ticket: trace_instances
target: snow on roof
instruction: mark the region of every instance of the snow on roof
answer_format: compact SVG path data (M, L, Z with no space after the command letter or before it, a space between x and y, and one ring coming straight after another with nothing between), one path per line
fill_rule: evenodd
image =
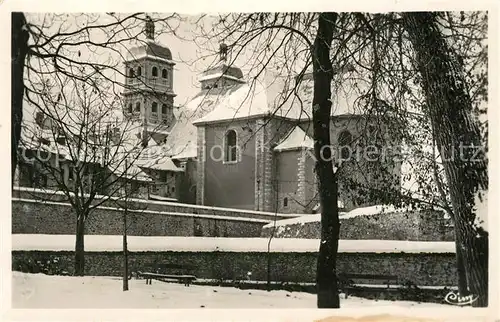
M297 120L307 120L312 118L313 78L307 73L297 87L293 79L280 76L273 76L272 73L267 73L263 81L259 79L238 87L236 91L229 92L221 100L218 106L211 113L193 122L198 124L230 120L250 117L272 115ZM332 83L332 116L351 115L358 115L363 114L363 108L360 104L360 99L369 89L368 83L364 79L355 78L349 73L338 74Z
M162 237L128 236L128 250L132 252L149 251L164 252L168 251L187 252L212 252L216 251L233 252L267 252L269 240L268 238L234 238L192 237ZM455 242L450 242L394 241L390 240L339 240L339 253L455 253ZM12 239L12 251L74 251L75 235L13 234ZM293 252L302 253L319 251L320 239L273 238L271 242L270 252ZM104 235L84 235L86 251L93 252L103 251L114 252L122 252L122 236Z
M338 217L342 220L352 218L359 216L367 216L380 214L385 213L392 213L396 211L395 207L388 205L375 205L377 206L363 207L357 208L352 210L348 212L340 212ZM272 228L276 225L277 226L283 226L297 224L302 224L321 221L321 214L314 214L312 215L305 215L297 218L287 219L276 221L277 224L271 223L263 227L265 228Z
M280 151L291 150L299 148L303 148L314 149L314 141L299 127L301 126L297 126L292 129L278 145L273 149L276 151Z
M232 86L233 90L229 90L222 94L218 103L214 109L209 113L193 122L194 125L206 123L237 119L270 114L270 112L267 106L266 88L255 82L252 84L243 84Z
M165 153L175 159L186 158L193 158L197 156L197 128L192 124L193 120L197 119L204 116L213 111L217 104L227 93L235 90L234 86L227 88L220 88L200 91L195 97L184 106L179 109L177 120L172 128L164 146Z
M140 167L156 170L166 171L179 172L183 172L183 170L177 167L173 162L171 158L167 157L163 157L156 159L147 161L141 164Z

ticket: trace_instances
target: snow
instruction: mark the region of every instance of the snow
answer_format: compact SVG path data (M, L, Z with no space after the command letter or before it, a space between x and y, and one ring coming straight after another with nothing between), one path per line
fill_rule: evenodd
M263 227L264 228L273 228L274 226L278 227L282 226L298 224L302 224L314 222L320 222L321 220L321 214L314 214L310 215L305 215L300 217L289 219L279 220L274 223L274 222L268 224Z
M170 134L167 138L164 147L166 153L174 158L193 158L197 157L197 128L191 123L196 119L204 116L212 111L216 106L218 101L224 96L226 92L232 90L231 88L227 89L220 89L202 90L194 97L186 105L179 109L179 114L176 119L176 122L172 128Z
M167 157L158 157L158 158L148 161L143 162L145 163L140 164L140 166L145 168L164 171L179 172L183 172L183 170L177 167L173 162L171 158Z
M388 205L377 205L373 206L367 207L362 207L354 209L348 212L339 212L339 219L346 219L353 218L359 216L367 216L395 212L396 208L392 206ZM321 221L321 214L314 214L312 215L306 215L298 217L292 219L288 219L280 220L276 221L276 226L283 226L297 224L302 224ZM274 225L274 223L270 223L263 227L266 228L272 228Z
M274 149L276 151L282 151L294 149L299 148L305 148L314 149L314 143L312 139L298 126L294 127Z
M146 59L150 59L160 61L169 64L174 65L175 63L171 60L166 59L158 56L152 55L150 55L146 53L142 53L142 54L136 56L130 55L129 56L125 62L138 61L136 60Z
M396 208L392 206L388 205L376 205L374 206L357 208L352 210L341 217L343 219L353 218L359 216L367 216L380 214L387 213L391 213L396 211Z
M213 111L202 117L194 121L193 124L197 125L205 123L227 120L232 120L250 117L269 115L270 111L267 107L267 100L265 88L256 83L251 84L244 84L233 86L234 90L225 92L220 98L219 102Z
M474 197L475 197L475 205L474 203L475 208L474 210L476 215L474 225L476 227L480 227L484 229L486 231L488 231L488 195L487 191L482 191L481 198L479 193L476 193Z
M220 72L218 73L210 74L205 76L199 77L198 80L200 82L214 79L218 79L223 77L228 79L243 83L244 81L244 80L228 75L227 75Z
M129 291L123 293L121 279L116 277L99 277L87 276L83 277L51 276L40 274L27 274L13 271L12 276L12 308L47 309L93 308L97 309L114 308L136 309L157 308L300 308L316 308L316 295L301 292L250 290L242 290L230 287L203 286L193 285L186 287L181 284L155 282L151 285L146 285L144 281L133 279L129 281ZM404 301L378 301L352 297L345 299L341 295L341 307L345 308L368 307L381 307L388 306L408 309L413 307L430 308L447 308L451 306L431 303L420 303Z
M165 201L172 202L174 202L178 199L165 197L159 195L151 194L150 193L149 197L154 200Z
M132 252L151 251L164 252L168 251L205 252L221 251L228 252L267 252L269 238L224 238L202 237L158 237L128 236L128 249ZM455 253L455 246L454 242L431 242L409 241L379 240L339 240L339 253L429 253ZM12 234L12 251L74 251L75 235L70 235L15 234ZM295 252L299 253L312 252L318 252L320 239L272 238L270 252ZM122 236L110 235L85 235L85 251L122 251Z

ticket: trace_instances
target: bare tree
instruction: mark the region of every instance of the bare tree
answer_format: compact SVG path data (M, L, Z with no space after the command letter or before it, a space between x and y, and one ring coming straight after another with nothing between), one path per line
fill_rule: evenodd
M11 169L12 173L11 180L14 180L17 162L17 149L20 137L23 112L23 103L24 84L23 80L25 60L28 50L28 41L29 35L26 26L26 19L23 13L15 12L12 15L11 38L11 124Z
M433 149L434 133L422 102L423 95L419 88L420 70L414 67L413 53L400 14L369 14L353 13L336 16L329 54L334 76L317 87L314 79L314 96L320 89L327 93L327 89L334 87L336 95L345 87L356 87L360 82L366 85L362 91L351 95L357 95L354 104L359 111L364 113L369 121L360 123L367 129L344 145L356 149L368 144L379 146L385 145L406 146L405 152L398 148L394 157L403 157L396 169L403 162L410 165L410 172L402 174L403 180L415 182L413 189L404 188L400 190L387 189L393 183L392 170L381 164L371 162L368 166L378 167L378 176L353 181L344 175L354 172L365 173L366 162L335 162L334 178L341 176L344 186L346 181L349 189L361 190L363 197L403 206L437 208L453 214L450 204L448 184L444 179L443 157ZM319 15L313 14L258 13L254 14L234 14L219 16L211 26L211 32L202 34L203 39L229 39L229 46L236 54L232 56L232 62L246 49L253 62L248 68L257 76L265 69L273 68L277 60L284 74L301 76L309 66L315 64L312 38L317 39L319 31L313 24L317 22ZM471 20L453 20L454 14L446 13L441 21L442 28L452 32L451 41L462 39L458 48L462 58L468 58L468 68L484 63L484 50L474 54L474 41L480 40L484 31L482 20L472 13ZM318 111L312 101L302 101L300 87L305 81L299 76L295 84L287 84L281 96L281 104L277 104L277 111L285 110L288 98L300 100L303 112L307 114L307 105L312 104L313 125L321 121L313 115ZM485 73L474 75L468 73L468 81L477 106L485 94ZM460 252L457 252L459 283L463 290L464 280L461 267ZM331 232L335 221L334 216L322 222L322 228ZM366 183L374 180L381 182L378 189L372 185L362 187ZM335 184L336 180L327 180L319 174L319 183L324 182ZM290 61L302 66L298 69L291 66ZM327 69L317 69L312 75L317 76L317 71L325 72ZM325 271L331 272L334 268L331 263ZM347 69L348 73L343 77L341 71ZM318 137L316 131L314 137L317 145ZM328 256L335 253L331 247ZM335 85L337 81L348 85ZM331 198L328 203L336 203Z
M12 110L15 115L13 129L19 130L22 119L23 96L34 111L33 119L25 121L21 151L25 159L31 160L32 165L26 164L20 171L23 176L36 185L43 181L40 185L62 191L76 213L75 275L84 275L84 242L85 222L94 209L111 198L122 198L117 193L123 185L130 185L127 194L136 194L143 181L149 179L139 167L144 164L143 153L149 139L148 132L139 127L138 122L115 118L124 108L121 98L121 90L130 87L122 62L127 58L134 55L128 48L145 41L139 36L143 31L145 22L149 20L157 23L156 35L175 32L175 24L178 20L178 15L164 15L153 19L142 13L124 15L112 13L104 14L29 14L25 21L22 14L18 14L13 29L13 54L15 58L13 72L13 95ZM136 82L143 82L142 90L158 94L141 77ZM16 144L13 144L13 174L16 161ZM13 141L21 137L13 132ZM30 167L31 174L22 173ZM124 166L125 158L131 161Z
M473 305L488 306L488 234L482 225L479 212L485 209L477 209L485 200L488 188L487 159L483 147L479 125L473 114L473 105L463 73L463 67L453 56L452 52L438 27L436 14L430 13L408 13L403 15L403 20L413 45L416 55L416 63L422 76L422 85L428 107L426 111L432 123L438 148L444 155L443 165L450 191L450 197L455 217L455 231L466 269L467 281L471 292L480 297Z
M136 122L120 118L121 100L106 88L106 83L96 79L92 80L100 86L101 91L95 91L88 84L67 76L57 74L55 78L49 77L31 78L30 83L32 90L28 91L27 99L34 108L31 123L28 119L24 121L21 148L20 182L37 187L60 191L64 194L75 212L76 218L75 275L84 275L84 243L85 223L94 210L105 202L141 194L147 198L148 185L151 180L140 168L146 156L142 154L145 148L142 137L144 129ZM124 186L129 186L126 197L122 192Z

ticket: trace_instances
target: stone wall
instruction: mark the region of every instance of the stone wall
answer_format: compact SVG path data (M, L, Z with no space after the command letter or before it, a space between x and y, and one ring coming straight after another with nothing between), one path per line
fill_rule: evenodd
M443 218L443 212L432 211L412 212L403 212L387 213L372 215L362 215L345 219L341 218L340 238L353 240L366 239L397 240L432 241L454 241L454 235L453 228L450 224L449 220ZM319 239L321 232L319 220L314 222L290 224L277 226L275 236L279 238L298 238ZM261 237L269 237L273 230L273 227L264 227ZM316 215L318 219L320 215Z
M138 236L193 236L230 237L258 237L261 232L262 226L270 221L259 219L251 219L234 216L236 217L162 212L155 210L136 210L130 209L128 217L128 234ZM72 207L68 203L44 202L29 200L12 200L12 234L59 234L72 235L75 231L75 215ZM86 223L86 234L101 235L122 235L122 222L123 210L109 207L98 207L90 216Z
M129 267L132 272L143 269L146 264L157 262L195 265L197 269L195 273L198 278L240 280L245 280L248 272L252 272L252 279L266 281L267 277L268 257L270 261L271 281L315 283L317 253L271 253L270 259L268 253L250 252L138 252L129 254ZM437 286L456 286L456 277L455 258L454 254L442 253L437 254L421 253L339 253L337 261L339 272L343 273L386 274L397 275L400 284L410 281L418 285ZM28 265L32 265L38 261L42 263L53 263L56 267L51 270L58 272L65 271L72 275L73 269L73 252L37 251L12 251L12 270L26 271ZM121 276L122 256L121 252L86 252L86 275L97 276Z
M218 216L238 217L268 220L274 220L275 216L277 220L296 217L296 215L278 214L267 212L216 207L212 207L179 203L175 202L158 201L139 199L129 199L128 204L130 209L137 209L154 211L169 212L192 214L202 214ZM64 202L68 202L68 198L61 192L37 190L21 188L12 190L13 201L21 199L47 201ZM123 204L123 201L106 200L102 204L102 206L111 207L117 207L117 204ZM95 203L103 201L99 196L95 198Z

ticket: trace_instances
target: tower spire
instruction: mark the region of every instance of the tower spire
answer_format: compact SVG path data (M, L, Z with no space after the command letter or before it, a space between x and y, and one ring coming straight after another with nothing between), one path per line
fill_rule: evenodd
M221 61L226 62L227 59L228 47L225 43L221 43L219 47L220 62Z
M146 20L145 29L146 38L150 40L154 40L154 36L155 28L154 23L150 16L146 16Z

